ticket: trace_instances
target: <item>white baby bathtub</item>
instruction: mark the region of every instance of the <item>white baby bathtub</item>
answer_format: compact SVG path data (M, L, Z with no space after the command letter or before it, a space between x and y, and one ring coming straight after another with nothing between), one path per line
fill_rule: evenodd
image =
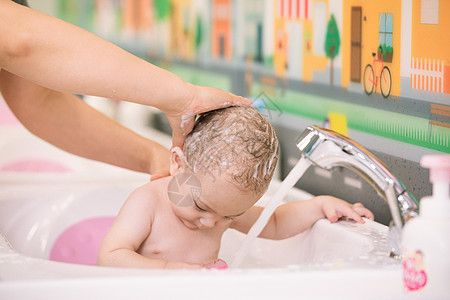
M397 299L404 296L401 287L401 276L399 263L387 257L389 252L385 240L387 228L379 223L368 221L364 226L347 220L332 224L325 220L320 221L310 230L293 238L281 241L257 240L240 268L224 270L141 270L98 267L56 262L48 260L50 249L57 238L65 229L78 222L89 218L116 215L121 205L131 191L143 182L80 183L44 185L13 186L0 190L0 299L119 299L142 298L169 299L182 298L193 299L256 298L260 299L291 298L307 294L308 298L347 295L350 288L358 295ZM245 236L230 229L224 236L219 257L230 263ZM302 200L310 196L294 188L286 197L287 201ZM280 183L274 182L261 203L268 200ZM385 289L380 291L381 283Z

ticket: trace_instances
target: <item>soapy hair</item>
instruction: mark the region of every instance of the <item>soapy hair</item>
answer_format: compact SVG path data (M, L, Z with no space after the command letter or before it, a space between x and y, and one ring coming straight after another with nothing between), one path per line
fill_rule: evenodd
M230 107L205 113L199 117L191 133L186 137L184 151L188 168L197 173L209 174L214 176L226 174L233 185L245 192L250 191L261 193L266 190L272 178L278 159L279 148L278 141L274 130L270 123L255 109L246 107Z

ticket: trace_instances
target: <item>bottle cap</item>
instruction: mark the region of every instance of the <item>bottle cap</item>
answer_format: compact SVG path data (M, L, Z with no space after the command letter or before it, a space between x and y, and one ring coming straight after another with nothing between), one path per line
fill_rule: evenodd
M422 157L421 162L421 166L430 169L430 182L434 183L439 182L445 182L450 183L450 154L446 154L438 155L426 155Z
M450 191L449 187L450 179L450 154L446 154L442 155L424 155L421 161L421 165L430 169L430 180L433 185L433 197L429 198L436 200L431 203L428 201L421 201L421 215L431 215L435 216L444 214L450 217Z

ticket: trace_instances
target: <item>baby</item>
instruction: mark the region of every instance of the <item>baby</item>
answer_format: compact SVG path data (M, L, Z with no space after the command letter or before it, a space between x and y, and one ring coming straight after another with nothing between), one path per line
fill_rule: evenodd
M192 132L187 136L183 150L176 147L171 150L170 165L170 176L146 184L134 191L124 204L102 244L98 258L98 264L108 266L146 268L201 268L202 264L217 259L222 235L229 227L247 234L264 208L253 206L265 192L272 178L278 158L278 142L274 129L255 109L241 107L232 107L203 114L198 120ZM284 239L300 233L309 228L319 219L327 217L332 223L344 216L351 218L360 223L364 223L362 216L373 219L373 214L361 204L352 205L342 200L329 196L319 196L310 200L284 204L277 208L259 237L274 239Z

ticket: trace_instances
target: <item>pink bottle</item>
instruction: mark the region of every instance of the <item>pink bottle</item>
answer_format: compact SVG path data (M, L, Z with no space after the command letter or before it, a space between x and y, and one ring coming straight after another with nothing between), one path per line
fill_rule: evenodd
M402 232L403 272L403 284L405 292L423 295L427 299L444 298L450 296L450 198L449 194L450 172L450 154L442 155L427 155L422 158L421 163L422 167L430 168L430 180L433 185L433 196L422 198L420 202L420 215L407 222Z

